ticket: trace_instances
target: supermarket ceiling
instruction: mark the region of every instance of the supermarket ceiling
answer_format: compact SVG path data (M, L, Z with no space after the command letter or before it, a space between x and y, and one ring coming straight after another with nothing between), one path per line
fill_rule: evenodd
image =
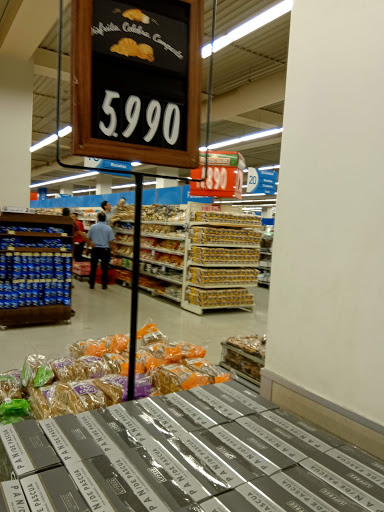
M214 54L213 107L210 143L227 140L283 125L283 118L290 21L289 12L236 41ZM57 26L58 0L0 0L0 53L13 55L25 59L34 58L33 114L32 145L56 132L56 94ZM218 0L216 39L282 1L263 0ZM280 163L281 134L225 148L242 152L248 165L256 167ZM75 174L74 170L64 171L55 163L55 146L49 145L31 154L32 183ZM63 48L64 52L62 90L62 125L70 124L70 0L64 0L65 10ZM206 98L209 58L203 61L204 78L202 92L202 114L201 141L205 146L206 128ZM213 0L205 0L204 31L204 45L210 42ZM80 163L79 158L70 156L69 136L61 139L63 157L70 163ZM94 184L94 179L76 181L76 188ZM121 178L115 178L116 184L122 184ZM36 24L30 23L35 18Z

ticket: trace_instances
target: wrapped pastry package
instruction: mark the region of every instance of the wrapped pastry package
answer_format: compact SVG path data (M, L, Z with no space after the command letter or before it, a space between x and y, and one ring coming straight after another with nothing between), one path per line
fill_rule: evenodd
M108 404L108 406L117 404L127 400L128 394L128 378L120 375L109 375L93 381L93 384L103 392L106 397Z
M74 380L85 380L103 377L108 372L108 368L103 359L99 357L93 356L83 356L78 359L74 362L75 372L76 376Z
M154 343L159 342L168 343L168 338L157 328L156 324L152 323L152 319L148 319L145 324L137 333L137 339L142 341L144 346Z
M150 354L147 360L146 367L147 371L151 371L157 368L162 365L177 363L180 361L183 355L180 347L176 346L168 346L163 343L154 343L146 347L146 351Z
M103 360L106 365L108 370L107 373L110 374L120 374L122 370L122 365L127 364L128 362L129 355L128 353L118 354L112 354L108 353L103 356Z
M167 394L179 391L191 389L195 387L210 384L210 380L208 376L204 375L198 371L193 371L181 364L171 364L167 366L162 366L153 373L153 381L154 385L161 394Z
M173 342L169 343L169 346L181 350L183 358L204 358L206 354L206 348L203 346L199 346L181 341L179 342Z
M51 361L51 367L54 374L56 380L63 382L71 381L76 379L76 373L75 360L72 358L65 357Z
M64 402L62 393L60 395L60 385L57 384L53 384L49 386L38 388L29 388L29 401L35 419L40 420L46 419L67 414L70 412L67 408Z
M183 362L190 370L195 371L197 370L201 373L209 378L211 384L215 384L225 382L232 380L231 373L218 366L214 365L205 359L199 358L193 359L188 359Z
M125 351L128 349L129 343L130 340L128 336L124 334L117 334L115 335L114 335L112 340L109 346L109 352L112 353L120 353Z
M69 412L75 414L108 406L108 401L104 393L94 384L92 380L85 380L87 381L64 383L57 384L56 393L60 400Z
M136 360L135 373L143 375L146 374L148 361L150 361L152 357L147 350L139 350L136 354ZM121 364L121 369L120 374L124 376L128 376L129 368L129 358L127 361Z
M29 356L25 360L22 371L21 378L22 387L25 389L31 387L35 388L44 386L53 382L54 378L54 374L51 367L50 362L46 356L34 354Z
M6 399L22 399L21 384L21 370L12 370L7 372L0 374L0 404Z

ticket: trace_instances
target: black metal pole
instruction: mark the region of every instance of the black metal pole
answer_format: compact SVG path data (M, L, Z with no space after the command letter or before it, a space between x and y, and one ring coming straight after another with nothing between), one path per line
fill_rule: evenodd
M135 390L135 376L136 354L136 341L137 326L138 304L139 282L140 251L141 233L141 218L142 202L143 180L143 176L138 173L135 177L136 184L135 197L135 215L133 260L132 281L131 304L130 346L129 361L128 386L128 401L134 400Z
M209 64L208 85L208 93L207 106L206 133L205 144L206 148L205 161L205 176L202 176L203 180L207 176L209 157L209 152L208 148L210 141L211 115L213 96L212 87L213 89L213 72L214 58L213 45L215 37L216 24L217 8L217 0L213 0L212 20L211 33L211 52Z

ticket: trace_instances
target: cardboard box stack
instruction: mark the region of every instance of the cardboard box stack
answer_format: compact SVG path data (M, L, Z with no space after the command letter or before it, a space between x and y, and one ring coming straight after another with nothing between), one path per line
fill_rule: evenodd
M103 512L137 511L141 512L293 512L384 512L384 463L263 399L254 391L234 380L156 397L151 397L92 411L43 420L39 424L34 420L0 428L0 509L10 512L47 511L64 512L73 511L86 512L93 510Z

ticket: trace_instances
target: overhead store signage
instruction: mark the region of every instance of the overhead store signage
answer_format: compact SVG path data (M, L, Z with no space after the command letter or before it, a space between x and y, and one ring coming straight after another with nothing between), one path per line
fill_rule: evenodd
M190 170L192 179L201 179L205 173L206 179L201 182L191 182L190 187L191 196L229 197L235 197L241 199L242 194L243 176L243 170L245 167L245 161L241 154L237 152L209 152L208 165L207 170L205 166L206 162L206 157L205 153L200 153L200 168Z
M72 48L73 72L72 80L73 106L73 154L115 160L139 161L152 164L189 168L198 165L198 149L200 133L201 89L201 56L203 0L134 0L130 1L74 0L72 13L73 19Z
M89 157L84 157L84 166L90 168L95 168L101 172L108 171L108 174L114 174L122 175L128 177L132 177L129 173L124 171L132 171L132 166L130 162L111 160Z
M273 195L276 194L277 190L276 184L277 180L277 171L261 170L253 168L248 168L247 185L247 193L261 193L269 195Z

